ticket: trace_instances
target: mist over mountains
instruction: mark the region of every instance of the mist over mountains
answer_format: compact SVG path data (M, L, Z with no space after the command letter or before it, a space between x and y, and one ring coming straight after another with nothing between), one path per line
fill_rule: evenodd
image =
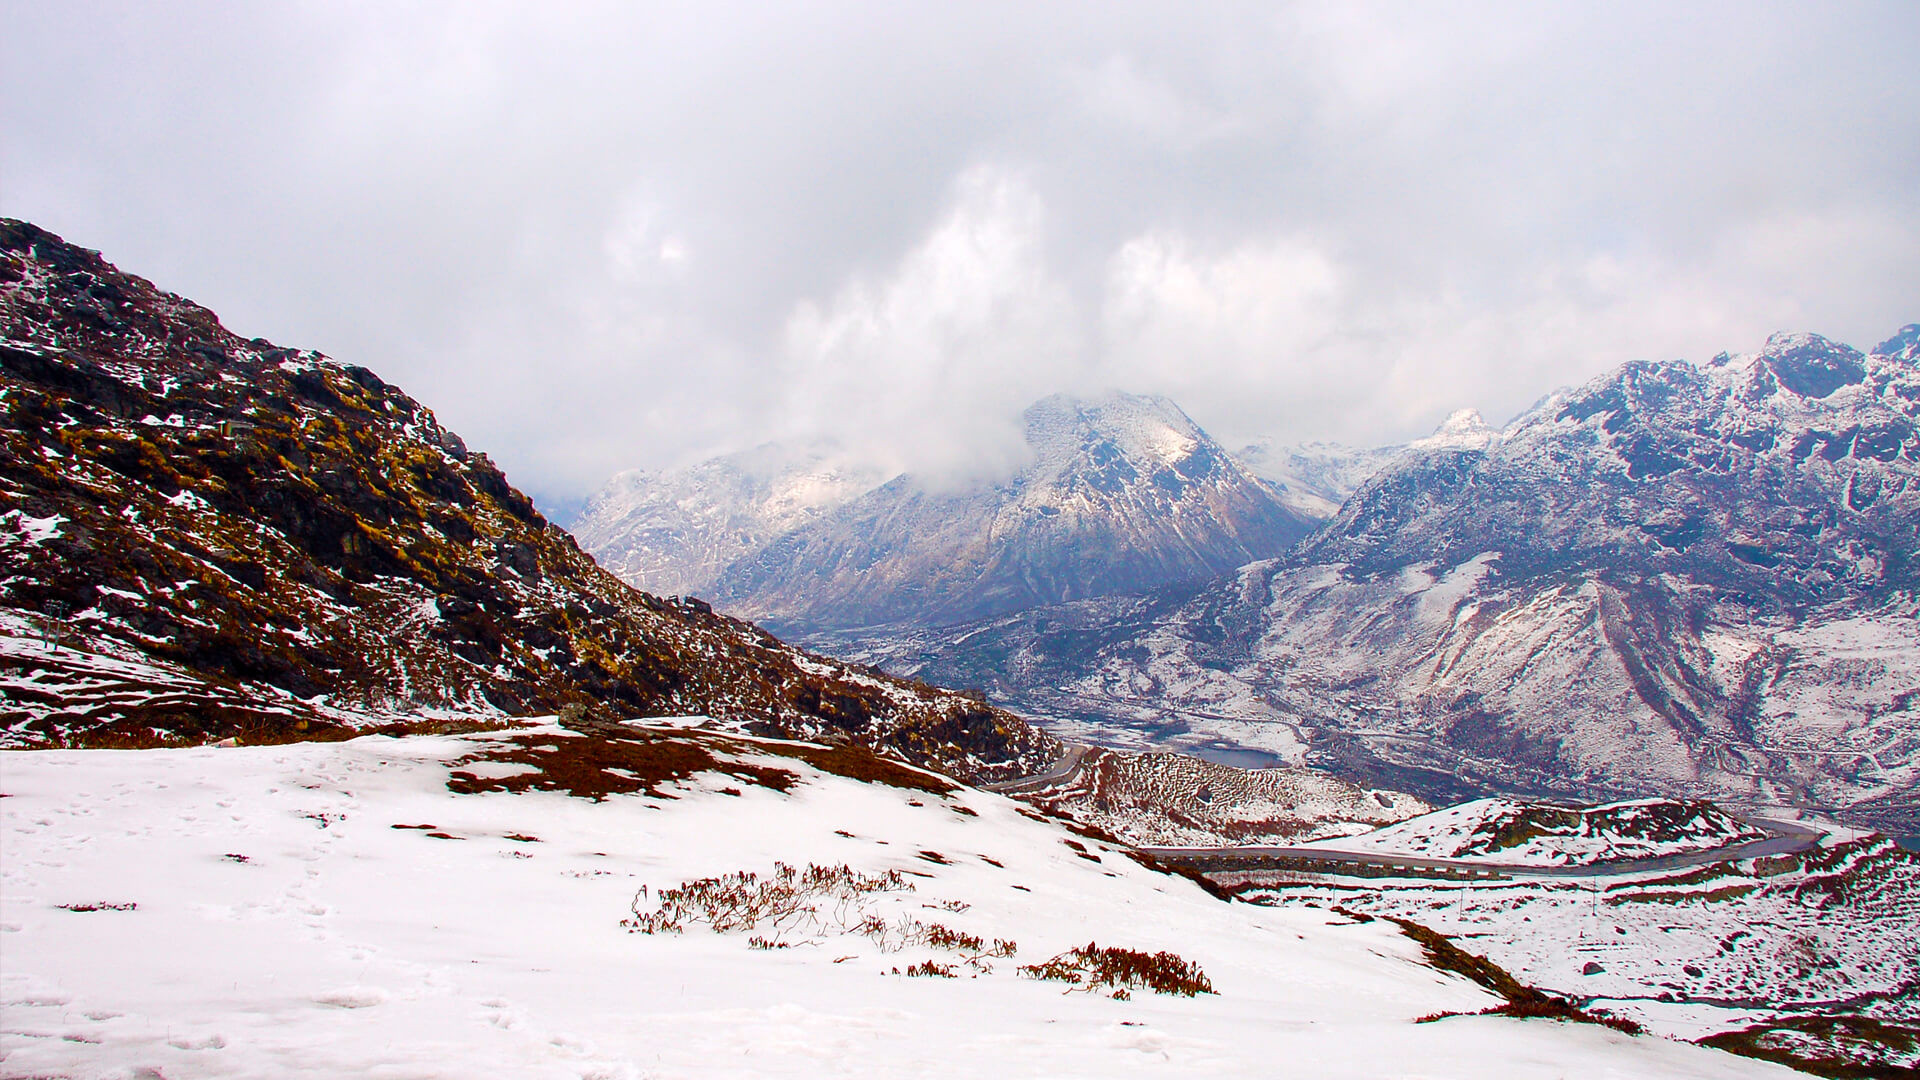
M1006 480L959 488L905 474L858 492L860 473L852 466L829 467L827 449L770 447L697 466L649 487L624 477L597 498L577 527L589 547L633 582L674 582L732 613L791 630L825 630L889 624L942 625L1055 603L1209 577L1286 550L1310 530L1312 519L1288 505L1285 489L1252 473L1166 399L1113 392L1094 398L1051 396L1025 410L1028 462Z

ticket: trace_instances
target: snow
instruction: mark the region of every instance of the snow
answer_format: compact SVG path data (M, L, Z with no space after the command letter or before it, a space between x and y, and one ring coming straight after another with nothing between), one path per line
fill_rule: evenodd
M553 793L454 795L445 785L452 764L489 738L367 738L340 743L223 749L11 752L0 755L4 841L0 1049L9 1075L215 1077L301 1074L404 1077L1045 1076L1317 1076L1532 1077L1793 1076L1782 1069L1672 1042L1550 1022L1471 1017L1414 1025L1414 1016L1493 1004L1477 987L1417 963L1419 948L1386 923L1352 924L1321 911L1226 904L1091 842L1092 862L1061 842L1072 837L1001 797L964 789L948 798L829 777L788 758L769 758L802 779L788 794L750 785L734 796L701 776L659 797L613 796L600 803ZM637 893L743 869L766 875L778 862L901 871L915 888L887 901L954 930L1017 940L1019 955L969 979L916 979L883 973L925 957L848 934L769 952L695 926L680 935L627 933L620 925ZM1188 999L1145 994L1124 1002L1017 977L1015 963L1035 963L1092 937L1107 945L1172 950L1202 966L1220 993Z
M1920 960L1910 946L1920 928L1920 864L1897 855L1883 838L1844 840L1835 833L1832 845L1802 857L1740 860L1678 870L1580 878L1511 877L1463 882L1384 878L1352 879L1305 875L1252 896L1275 904L1336 903L1353 910L1416 919L1542 989L1582 999L1672 1037L1694 1039L1778 1018L1824 1012L1859 1013L1911 1027L1917 1015L1913 987Z
M1320 841L1302 846L1384 854L1443 858L1466 863L1517 866L1560 866L1587 865L1615 860L1655 858L1705 851L1766 836L1711 806L1688 806L1660 800L1634 800L1574 809L1490 797L1445 808L1356 837Z
M60 527L67 519L57 514L44 517L35 517L17 509L0 516L0 523L4 523L5 529L27 543L42 544L60 535Z

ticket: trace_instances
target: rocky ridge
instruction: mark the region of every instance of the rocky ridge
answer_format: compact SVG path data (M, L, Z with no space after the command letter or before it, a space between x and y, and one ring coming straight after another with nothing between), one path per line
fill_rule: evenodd
M1057 757L1054 741L985 702L804 653L698 602L669 602L622 584L541 515L484 454L473 452L422 406L366 369L231 333L209 312L27 223L0 219L0 692L0 736L9 745L136 745L237 737L250 740L332 737L402 719L481 720L568 710L582 718L698 714L773 734L852 741L966 777L1017 776Z

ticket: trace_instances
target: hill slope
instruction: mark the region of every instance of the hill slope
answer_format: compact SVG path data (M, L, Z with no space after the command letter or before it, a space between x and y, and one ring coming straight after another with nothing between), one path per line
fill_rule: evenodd
M611 717L696 712L776 731L817 736L830 731L965 775L1023 773L1055 757L1053 741L983 703L805 655L749 625L635 591L606 572L425 408L367 370L231 333L210 313L24 222L0 221L0 676L0 725L13 745L72 741L314 737L428 712L467 718L554 712L569 706Z

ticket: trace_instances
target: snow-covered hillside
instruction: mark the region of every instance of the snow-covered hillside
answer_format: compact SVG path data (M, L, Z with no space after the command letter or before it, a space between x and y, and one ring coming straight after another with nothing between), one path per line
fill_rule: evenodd
M893 624L939 625L1083 597L1143 591L1172 581L1207 578L1285 550L1307 533L1309 522L1280 503L1270 485L1248 472L1169 400L1115 392L1094 398L1049 397L1026 410L1026 438L1033 460L1015 476L990 486L938 491L906 475L843 505L730 566L709 599L725 610L786 629L827 629Z
M1763 838L1768 834L1707 803L1688 803L1665 800L1638 800L1588 807L1566 807L1501 799L1482 799L1446 808L1359 835L1321 842L1322 846L1369 853L1401 854L1474 863L1543 866L1576 866L1704 852Z
M772 443L667 472L629 471L617 475L595 496L569 530L602 565L632 585L657 594L705 596L728 565L881 484L887 476L852 457L828 440L798 443Z
M206 310L28 223L0 218L0 687L0 745L129 746L332 737L428 715L476 720L573 710L606 718L698 712L760 724L766 732L817 738L830 731L968 776L990 759L999 775L1028 773L1058 756L1052 740L977 700L810 657L701 604L639 593L605 571L427 408L365 368L234 334Z
M1014 803L897 766L873 783L842 775L862 768L832 749L654 729L600 742L551 726L464 738L388 738L233 749L5 753L3 890L0 895L5 1072L21 1076L459 1076L463 1077L1008 1076L1382 1077L1749 1077L1793 1074L1694 1046L1571 1023L1468 1016L1416 1024L1426 1014L1482 1010L1497 1000L1474 984L1426 965L1422 947L1385 921L1357 924L1325 911L1228 904L1097 842L1084 842ZM1184 998L1133 987L1129 999L1020 974L1091 942L1195 964L1215 992ZM718 934L703 910L740 918L756 896L767 903L758 922ZM816 897L811 913L780 896Z

